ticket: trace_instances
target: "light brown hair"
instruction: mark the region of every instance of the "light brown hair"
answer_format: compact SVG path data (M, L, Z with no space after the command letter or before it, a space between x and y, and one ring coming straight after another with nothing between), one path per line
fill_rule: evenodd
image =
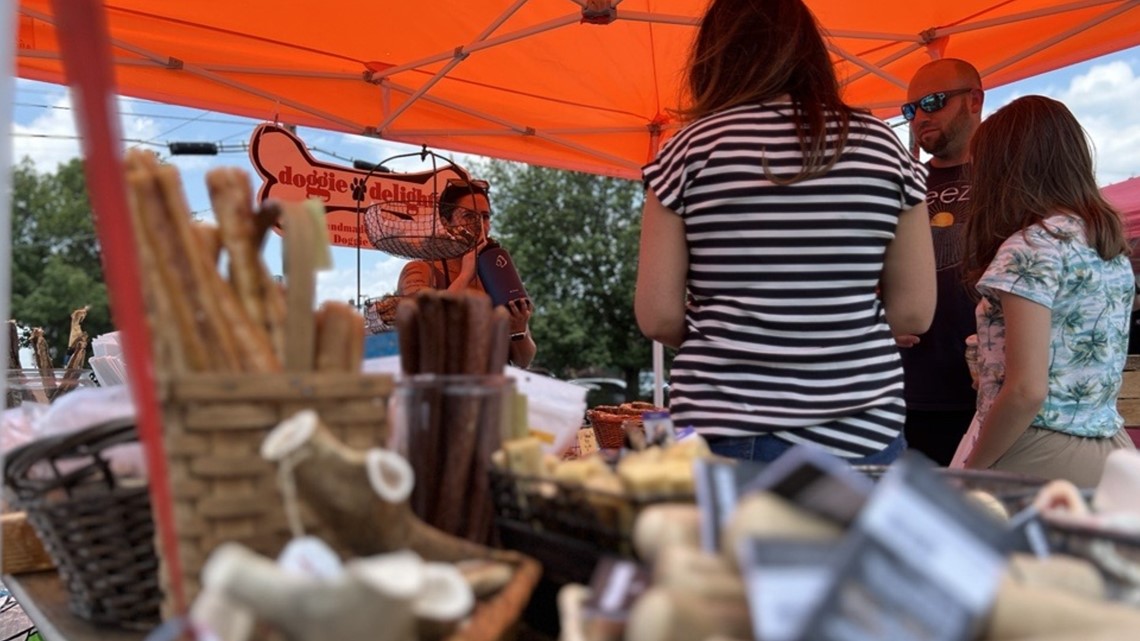
M1084 222L1089 243L1105 261L1129 252L1119 213L1102 196L1096 184L1090 145L1080 124L1064 104L1043 96L1032 95L1020 98L1001 108L982 122L971 142L972 164L969 171L972 184L966 227L965 277L970 285L975 284L985 271L1003 242L1011 236L1050 216L1060 213L1071 213Z
M690 105L677 113L684 117L694 119L744 104L765 102L789 94L793 103L793 120L804 160L800 173L776 182L791 183L825 174L835 164L846 143L852 110L842 99L830 57L814 17L801 0L713 0L704 17L690 53L687 75ZM832 120L839 126L832 141L827 140L828 120Z

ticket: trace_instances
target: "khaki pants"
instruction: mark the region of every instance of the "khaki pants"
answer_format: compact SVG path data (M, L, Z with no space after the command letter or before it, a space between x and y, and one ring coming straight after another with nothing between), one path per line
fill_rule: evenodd
M1070 435L1052 430L1030 426L998 461L990 469L1012 472L1049 479L1067 479L1082 488L1092 488L1099 484L1107 456L1115 449L1136 449L1125 429L1121 428L1116 435L1106 438L1088 438Z

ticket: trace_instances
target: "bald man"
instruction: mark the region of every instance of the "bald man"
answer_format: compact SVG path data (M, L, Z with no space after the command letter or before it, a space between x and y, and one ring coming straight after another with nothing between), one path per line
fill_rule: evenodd
M935 315L930 329L921 336L896 336L903 358L907 412L905 434L909 446L922 452L942 466L949 465L960 440L966 432L975 410L976 396L964 358L965 338L976 332L975 303L962 281L962 256L965 207L971 190L964 172L969 162L969 141L980 123L984 96L978 71L966 61L944 58L919 68L908 86L908 102L901 108L915 141L928 155L927 198L937 269L937 299Z

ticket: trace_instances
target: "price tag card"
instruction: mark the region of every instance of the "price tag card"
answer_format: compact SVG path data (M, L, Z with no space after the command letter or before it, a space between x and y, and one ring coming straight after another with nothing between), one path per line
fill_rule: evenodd
M1051 548L1040 512L1037 508L1031 506L1011 516L1008 525L1012 533L1015 551L1029 553L1041 558L1048 557L1051 553Z
M701 512L701 544L705 551L715 553L719 551L721 531L733 513L744 488L764 469L763 465L748 461L734 461L730 462L699 459L694 461L694 487L697 504Z
M598 562L591 579L590 591L591 595L584 605L586 612L592 617L601 617L624 622L632 605L641 594L647 590L651 583L651 577L646 568L633 561L610 556L603 556Z
M741 551L742 573L746 588L754 635L765 641L796 641L808 623L811 615L825 595L836 574L836 549L831 543L750 539L743 542Z
M947 485L921 457L907 455L888 472L855 522L852 530L839 549L842 559L838 573L801 638L816 641L862 641L868 639L890 639L894 641L969 641L992 603L1012 543L1009 533L992 519L974 509L961 494Z
M758 490L773 492L800 508L845 526L850 525L864 506L874 490L874 483L866 476L852 469L847 463L817 447L800 445L790 450L762 470L745 489L745 493Z

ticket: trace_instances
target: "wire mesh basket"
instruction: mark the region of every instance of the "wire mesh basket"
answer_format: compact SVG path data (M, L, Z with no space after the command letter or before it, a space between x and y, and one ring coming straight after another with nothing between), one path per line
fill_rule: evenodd
M468 190L473 199L477 194L486 194L489 186L485 181L471 180L467 172L446 158L425 148L421 151L393 156L380 163L380 165L402 158L419 157L421 163L430 159L432 180L430 193L417 189L412 192L398 191L398 197L371 204L364 212L364 227L370 242L376 248L389 254L414 260L445 260L459 257L473 249L480 240L483 222L481 214L460 205L451 198L443 198L448 189L453 194L462 194L462 190ZM441 207L441 199L449 201Z
M364 301L363 313L365 322L365 329L367 334L377 334L392 331L396 329L395 319L396 309L404 297L396 295L386 295L381 297L369 298Z
M477 213L463 207L457 207L450 220L440 215L439 205L435 202L429 202L404 200L380 202L367 208L364 218L365 229L371 243L378 249L393 255L416 260L444 260L459 257L473 249L478 241L481 222Z
M964 492L981 491L991 494L1006 507L1007 511L1014 513L1031 504L1040 489L1047 481L1042 478L1001 471L988 470L937 468L938 474L950 485ZM890 466L876 465L853 466L852 468L876 481L888 472Z
M1046 517L1043 521L1045 535L1052 553L1063 553L1081 558L1093 564L1105 579L1108 599L1140 607L1140 532L1077 523Z

